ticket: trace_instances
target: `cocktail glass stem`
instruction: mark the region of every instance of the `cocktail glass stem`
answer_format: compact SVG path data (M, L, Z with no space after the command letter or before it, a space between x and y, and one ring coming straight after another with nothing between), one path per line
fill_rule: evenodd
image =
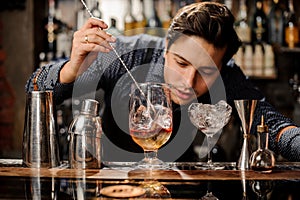
M149 151L145 150L144 153L144 159L150 162L153 160L157 159L157 150Z
M212 148L211 150L212 146L211 148L212 144L211 146L212 136L207 136L207 140L208 150L209 151L208 154L208 161L207 162L208 166L213 166L212 159Z

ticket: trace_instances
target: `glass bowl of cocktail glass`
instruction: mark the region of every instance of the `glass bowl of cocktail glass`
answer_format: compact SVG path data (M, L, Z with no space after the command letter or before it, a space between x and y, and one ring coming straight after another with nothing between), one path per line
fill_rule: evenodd
M157 157L157 153L158 149L166 143L169 139L171 135L173 126L172 117L171 90L169 84L159 83L141 83L137 84L133 84L131 91L130 97L129 116L129 126L130 134L134 142L144 149L144 159L137 163L136 167L141 168L150 169L148 168L157 169L169 168L166 164Z
M208 151L209 151L208 155L208 159L207 163L200 164L195 167L201 169L213 170L222 169L226 166L217 165L213 163L211 155L212 143L212 139L215 134L222 130L222 129L228 122L231 116L232 108L226 101L222 100L215 104L192 103L189 107L188 110L189 117L193 125L197 127L200 131L206 135L207 139Z

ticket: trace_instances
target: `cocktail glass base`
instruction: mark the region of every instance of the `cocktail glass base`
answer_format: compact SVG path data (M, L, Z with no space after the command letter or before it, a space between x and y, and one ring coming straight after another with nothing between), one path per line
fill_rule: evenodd
M135 162L134 168L139 169L152 169L156 170L163 169L171 169L170 165L164 162L157 158L145 158L140 161L136 163Z
M195 166L196 169L207 170L221 170L225 168L225 166L220 164L208 163L197 163Z

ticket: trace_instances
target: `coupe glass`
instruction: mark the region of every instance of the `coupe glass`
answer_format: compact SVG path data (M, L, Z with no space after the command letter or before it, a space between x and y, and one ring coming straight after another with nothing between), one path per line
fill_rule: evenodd
M168 141L171 135L173 126L172 117L171 96L171 92L169 84L159 83L141 83L139 84L133 84L131 91L130 99L129 116L129 124L130 134L135 143L142 147L144 151L144 159L137 163L137 168L166 168L165 163L157 158L157 153L158 149Z
M224 166L217 165L212 162L211 154L212 144L211 140L213 136L225 126L228 122L230 118L232 110L231 106L226 103L225 101L221 100L216 105L197 103L193 103L189 106L188 111L190 119L194 126L195 126L206 135L207 139L208 149L209 153L208 154L208 162L202 165L198 165L197 168L204 169L210 169L214 170L219 169L223 169Z

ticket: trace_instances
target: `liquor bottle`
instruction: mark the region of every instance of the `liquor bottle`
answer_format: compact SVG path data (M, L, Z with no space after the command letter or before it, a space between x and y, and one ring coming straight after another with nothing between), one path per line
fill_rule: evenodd
M224 5L230 10L232 10L232 6L233 4L232 0L224 0Z
M124 28L124 35L128 36L133 35L134 35L136 20L133 15L132 12L132 2L133 1L129 0L127 2L127 11L125 15Z
M109 29L107 31L114 36L117 36L122 34L121 32L117 27L117 22L115 18L111 18L110 20L111 22Z
M247 43L246 44L251 42L251 30L249 24L248 26L247 9L246 0L240 0L239 9L239 10L236 22L235 23L235 29L237 33L237 34L243 43Z
M257 137L258 149L254 152L251 154L250 161L250 167L252 170L261 172L266 173L270 173L274 167L275 165L275 160L274 153L270 150L268 148L268 139L269 135L268 128L264 121L264 116L262 116L261 119L261 124L257 126Z
M253 56L254 58L253 53L253 47L249 44L247 45L245 45L244 57L243 64L245 71L246 69L247 75L252 75L253 65L254 61Z
M102 15L102 13L100 9L100 4L99 0L94 0L93 3L94 4L91 9L91 13L92 13L94 17L101 19Z
M256 0L255 13L254 11L252 26L252 35L251 39L254 46L259 43L260 44L268 41L267 38L268 34L267 19L266 14L264 13L262 0Z
M253 59L253 69L255 74L253 75L258 75L262 74L264 66L264 62L265 52L264 45L262 44L255 44L254 48Z
M294 48L297 44L299 41L299 30L297 26L296 16L295 15L293 3L293 0L288 0L288 9L287 18L285 26L285 41L288 47L290 48Z
M159 18L156 5L157 5L157 0L151 0L149 3L149 11L150 15L147 21L147 26L146 24L147 29L147 33L151 35L155 35L158 36L162 34L162 24L160 18Z
M144 0L139 0L139 8L137 13L135 17L136 21L135 27L136 31L135 29L135 34L139 34L144 33L144 28L145 28L147 24L147 20L144 10L145 6L144 8Z
M268 23L269 33L268 37L269 39L269 43L272 44L283 45L283 32L284 28L283 15L283 11L280 6L279 4L279 0L273 0L272 3L270 11L268 17Z
M267 75L271 75L275 73L275 57L273 49L271 45L270 44L266 44L265 47L264 64L265 71L263 72Z
M56 58L56 37L55 28L56 30L55 21L55 1L53 0L48 0L48 18L46 27L47 31L47 38L48 44L47 55L47 59L48 61L55 60Z
M171 22L171 4L170 0L165 0L161 1L158 1L159 5L158 7L159 11L160 14L161 12L161 18L160 16L161 20L162 26L166 31L169 27Z

